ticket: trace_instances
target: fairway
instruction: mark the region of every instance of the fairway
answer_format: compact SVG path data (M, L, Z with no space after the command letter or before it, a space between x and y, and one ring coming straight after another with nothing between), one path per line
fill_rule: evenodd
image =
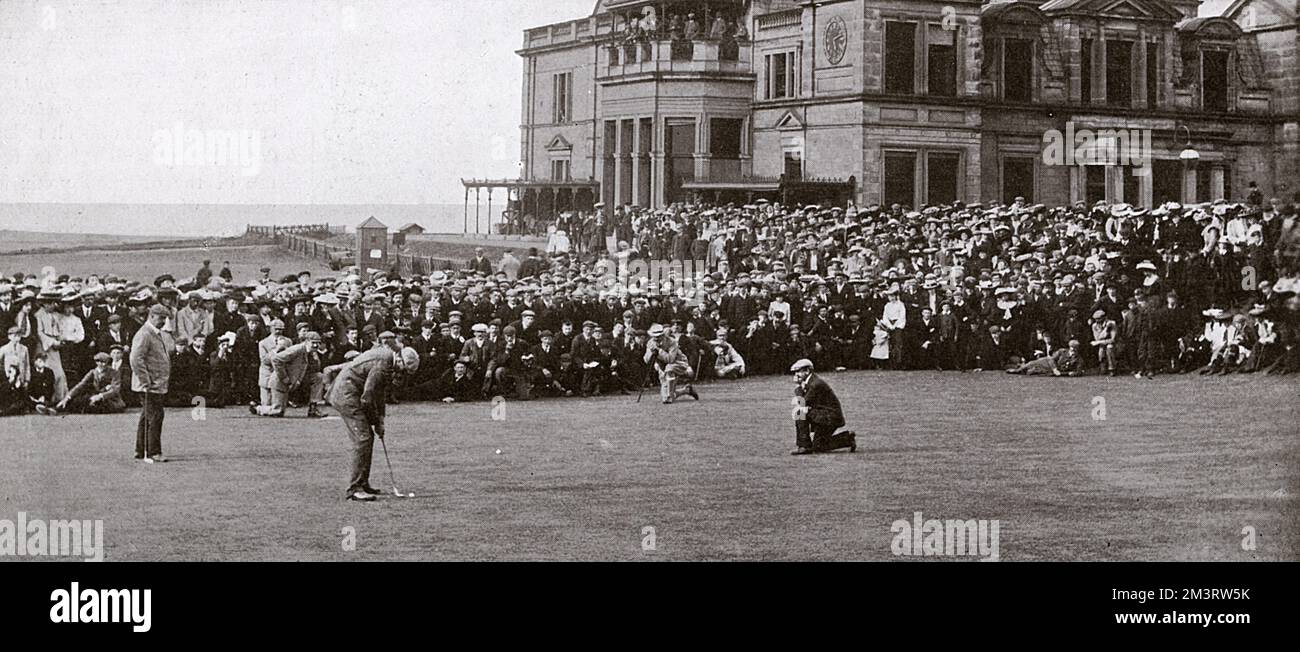
M81 251L52 254L0 254L0 270L7 274L18 272L42 275L47 268L55 274L78 276L111 274L150 285L158 275L171 274L178 279L193 277L205 259L212 260L211 268L214 274L221 269L223 261L229 261L236 279L249 280L260 276L258 271L264 266L270 267L272 277L277 278L307 270L318 276L339 276L339 272L330 271L324 263L318 260L301 257L275 245L242 246L121 251Z
M635 396L507 402L450 405L426 403L390 406L387 442L400 487L416 498L384 497L374 504L346 502L347 439L339 419L253 418L242 407L208 411L200 421L188 410L168 410L163 441L169 464L148 465L132 461L136 415L0 419L0 518L103 519L106 560L892 560L890 524L920 511L929 519L998 519L1002 560L1300 560L1300 411L1294 379L1263 376L1041 379L996 374L850 372L823 375L839 394L849 423L859 434L859 452L792 457L791 378L775 377L701 385L702 401L662 405L653 389L637 404ZM390 488L381 448L376 444L371 485ZM1255 551L1242 550L1245 527L1257 532ZM355 533L355 550L345 550L346 527Z

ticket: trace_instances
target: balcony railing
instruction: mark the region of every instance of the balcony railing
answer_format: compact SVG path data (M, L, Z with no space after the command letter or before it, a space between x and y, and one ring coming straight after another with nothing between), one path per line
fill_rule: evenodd
M733 40L683 39L665 39L613 45L601 48L602 56L598 78L605 80L632 75L658 73L700 73L751 74L751 52L747 42L738 42Z
M761 15L757 17L756 22L758 31L764 31L783 28L799 26L802 20L803 9L795 9L774 13Z

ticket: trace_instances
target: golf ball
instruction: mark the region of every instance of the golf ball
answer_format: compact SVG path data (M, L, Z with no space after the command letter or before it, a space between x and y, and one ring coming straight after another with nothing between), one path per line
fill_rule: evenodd
M500 449L496 449L495 454L499 455L501 454L501 450Z
M411 492L407 494L407 497L411 498L415 497L415 493Z

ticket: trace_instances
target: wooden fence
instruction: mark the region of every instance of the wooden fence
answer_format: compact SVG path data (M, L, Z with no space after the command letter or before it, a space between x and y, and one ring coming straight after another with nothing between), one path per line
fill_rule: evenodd
M449 259L435 257L403 254L399 254L393 256L399 274L405 276L429 274L434 271L458 269L462 264Z
M274 238L282 234L304 235L309 234L317 234L327 237L335 233L330 224L311 224L307 225L272 225L266 226L246 225L246 235Z
M304 257L322 260L328 266L331 260L331 254L342 253L353 253L353 248L344 246L329 244L317 238L308 237L287 233L282 233L276 238L280 246L291 252Z
M315 238L281 232L276 238L279 245L290 252L305 257L320 260L333 269L331 264L332 254L345 254L339 260L349 265L355 264L355 248L331 244ZM387 270L403 276L424 275L434 271L456 269L462 265L459 261L437 257L397 253L390 255L390 264Z

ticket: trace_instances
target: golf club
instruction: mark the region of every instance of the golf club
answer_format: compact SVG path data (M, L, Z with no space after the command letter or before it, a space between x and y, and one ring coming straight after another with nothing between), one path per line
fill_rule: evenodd
M390 480L392 484L392 492L397 497L413 498L416 494L412 493L403 493L398 487L395 478L384 438L380 437L380 441L385 457L386 463L390 476Z

